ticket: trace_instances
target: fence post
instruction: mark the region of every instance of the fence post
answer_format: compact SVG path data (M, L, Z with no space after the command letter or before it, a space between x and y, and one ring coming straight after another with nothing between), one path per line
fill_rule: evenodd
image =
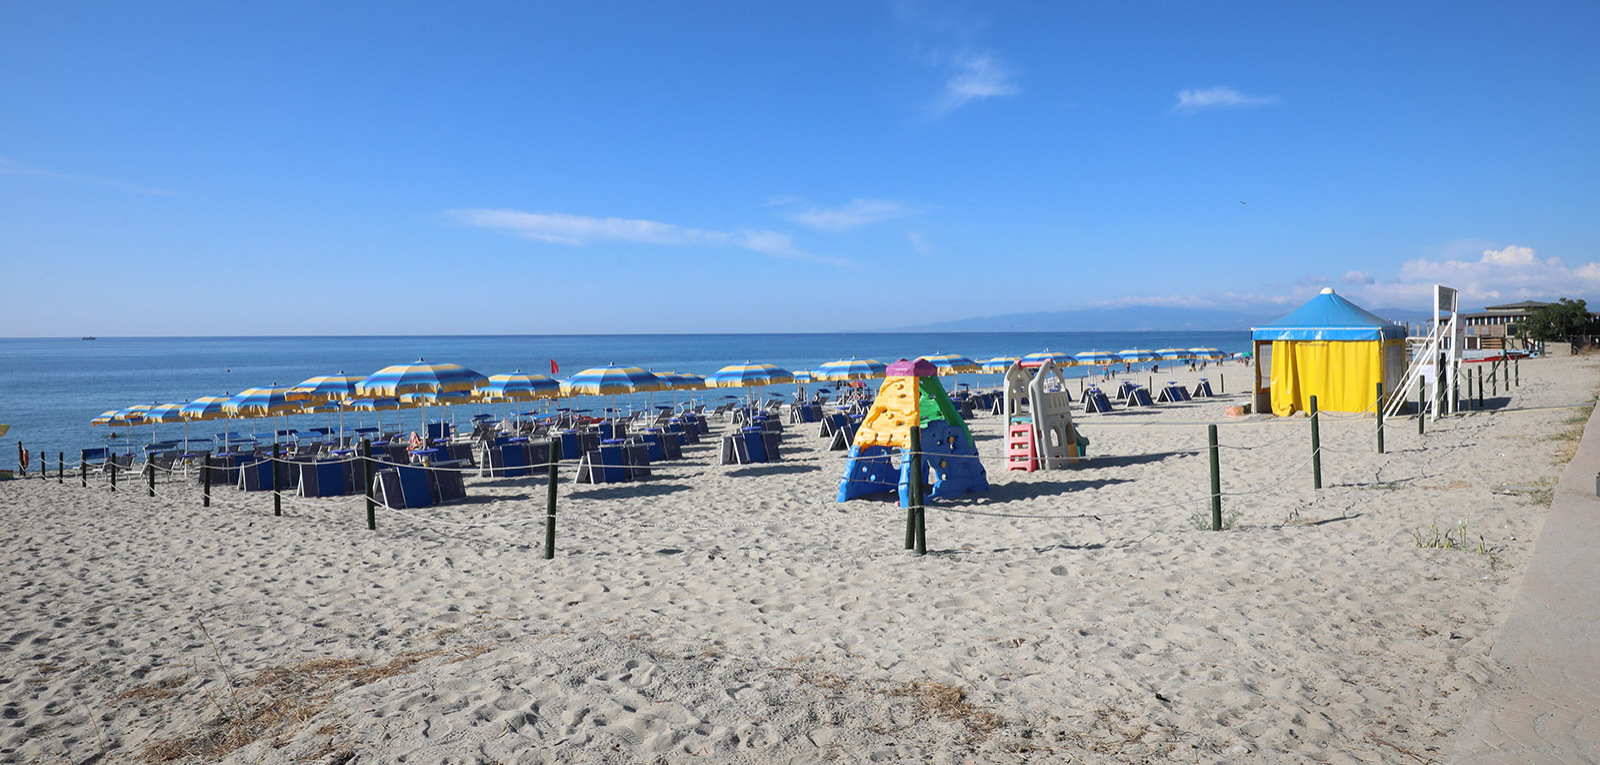
M1376 404L1377 425L1377 432L1376 436L1377 450L1379 454L1385 453L1384 438L1384 384L1379 381L1376 385L1377 405Z
M274 516L281 516L281 494L279 462L280 454L280 446L276 441L273 445L271 462L270 463L272 479L271 483L273 496Z
M910 469L909 465L905 468L908 475L908 481L906 501L906 510L905 549L910 550L915 548L917 539L916 528L916 507L917 503L916 490L918 486L920 477L917 471ZM905 458L907 462L915 458L920 446L920 430L919 425L913 424L910 429L910 433L907 452Z
M203 481L203 507L210 507L211 503L212 471L212 455L208 453L204 455L202 467L203 473L202 477Z
M1222 530L1222 519L1218 438L1218 433L1216 424L1209 424L1208 433L1210 468L1212 530L1217 531Z
M1511 387L1511 360L1506 358L1504 366L1504 382L1509 394Z
M365 503L367 518L367 523L369 530L376 530L374 492L374 468L372 460L371 443L369 439L363 437L360 452L362 459Z
M1419 385L1417 407L1417 422L1418 434L1423 436L1425 429L1425 415L1426 387L1425 382L1419 377L1418 379Z
M914 512L915 528L915 551L917 555L926 555L926 530L923 488L923 477L924 473L920 439L920 427L914 423L910 429L910 503Z
M1491 393L1498 396L1499 378L1499 361L1497 360L1492 363L1490 371Z
M149 497L155 497L155 481L156 467L150 455L147 455L145 466L147 478L147 491Z
M1513 359L1514 381L1516 386L1520 388L1520 357Z
M86 458L80 451L80 478L82 488L87 488L87 463Z
M1322 489L1320 450L1319 414L1317 396L1311 396L1309 401L1310 405L1312 459L1314 489Z
M1450 391L1451 412L1458 416L1461 414L1460 403L1460 365L1458 361L1452 368L1452 373L1449 378L1451 382Z
M112 455L109 462L110 472L110 488L113 493L117 490L117 478L118 466L115 460L115 456Z
M1218 378L1219 385L1218 394L1225 394L1225 379L1224 374L1219 365Z
M545 540L544 559L549 560L555 557L556 524L558 472L558 464L560 456L560 444L555 435L549 439L547 454L547 511L545 531Z
M58 452L58 485L64 483L64 452Z
M1483 388L1484 386L1481 363L1477 368L1476 403L1475 408L1481 410L1483 407Z

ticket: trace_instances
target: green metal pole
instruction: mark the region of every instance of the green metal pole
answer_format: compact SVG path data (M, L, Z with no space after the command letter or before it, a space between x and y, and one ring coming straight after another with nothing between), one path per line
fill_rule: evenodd
M1385 453L1384 436L1384 385L1381 381L1376 384L1377 407L1376 411L1377 417L1377 433L1376 438L1377 448L1377 452L1381 454Z
M272 478L271 482L273 497L274 516L281 516L281 497L280 474L280 466L278 461L280 457L280 445L275 442L272 449L271 472Z
M1475 408L1481 410L1483 407L1483 389L1484 385L1481 364L1476 369L1477 377L1476 393L1477 399Z
M1513 359L1514 378L1514 382L1517 387L1520 387L1520 358Z
M1216 531L1222 530L1222 512L1218 439L1218 432L1216 424L1209 424L1208 433L1210 469L1212 529Z
M202 468L203 472L202 478L203 488L203 507L210 507L211 503L212 471L212 457L209 453L204 456Z
M1490 372L1491 392L1494 396L1498 394L1499 380L1499 361L1497 360L1492 363Z
M1309 401L1310 407L1312 459L1314 489L1322 489L1321 471L1319 421L1317 396L1311 396Z
M558 474L558 463L560 455L559 441L553 435L549 441L547 456L548 467L547 512L545 532L545 543L544 558L548 560L555 558L556 518Z
M1218 374L1217 372L1219 385L1217 393L1220 395L1225 393L1225 382L1224 373L1219 369Z
M1506 359L1503 368L1505 386L1509 394L1511 387L1511 363L1509 359Z
M1460 405L1460 365L1458 363L1453 366L1452 373L1450 377L1451 382L1450 391L1451 411L1459 416L1461 412Z
M371 443L369 439L363 438L361 442L361 453L363 465L363 478L368 530L376 530L376 523L374 492L374 467L372 459Z

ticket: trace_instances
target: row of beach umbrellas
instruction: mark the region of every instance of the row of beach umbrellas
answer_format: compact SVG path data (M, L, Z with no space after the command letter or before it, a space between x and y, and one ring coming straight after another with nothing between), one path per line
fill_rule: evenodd
M790 372L770 364L748 362L724 367L707 376L611 366L586 369L563 381L538 374L514 373L486 376L456 364L418 362L387 367L367 376L339 374L309 378L295 386L251 388L231 396L203 396L181 404L141 405L105 412L90 424L123 427L148 424L154 429L157 424L185 424L196 421L262 418L314 413L339 414L342 433L344 412L377 412L432 406L493 402L521 402L583 395L602 396L733 387L758 388L768 385L813 381L834 382L870 379L885 376L887 365L875 359L854 358L824 363L812 371ZM1215 348L1165 349L1156 350L1130 349L1117 352L1089 351L1071 355L1049 350L1020 357L996 357L979 362L952 353L921 357L945 375L1004 371L1014 363L1035 367L1049 360L1059 366L1092 365L1160 360L1221 359L1227 355Z

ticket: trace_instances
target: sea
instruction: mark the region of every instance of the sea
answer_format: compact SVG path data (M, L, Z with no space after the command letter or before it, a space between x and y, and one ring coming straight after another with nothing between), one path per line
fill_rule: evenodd
M53 465L59 452L74 464L80 449L107 445L132 446L186 437L184 424L114 428L89 425L102 412L140 404L182 403L200 396L232 395L250 387L289 386L319 375L368 374L388 365L424 361L456 363L487 375L518 371L550 375L553 362L563 379L586 368L613 365L706 375L728 364L770 363L791 371L809 370L825 362L856 357L892 361L950 352L978 360L1037 352L1212 347L1231 353L1249 351L1248 331L1141 331L1137 332L933 332L774 334L496 335L491 336L133 337L0 339L0 422L10 426L0 451L0 467L15 468L17 441L36 456L43 449ZM547 405L599 412L606 407L635 408L699 399L713 404L744 390L642 394L602 400L588 397L516 404L519 411L543 411ZM292 429L337 425L326 414L290 416L283 425ZM424 413L383 412L384 424L414 431ZM230 429L268 434L279 424L271 420L233 420ZM480 412L503 416L507 410L489 404L455 407L447 415L458 419ZM944 379L947 386L997 384L998 375L964 375ZM187 438L209 437L222 429L222 422L199 422L188 425ZM793 395L795 386L770 386L759 394ZM1068 368L1069 377L1090 374L1087 368ZM345 414L345 427L354 427L358 415ZM369 412L359 417L360 424L373 425Z

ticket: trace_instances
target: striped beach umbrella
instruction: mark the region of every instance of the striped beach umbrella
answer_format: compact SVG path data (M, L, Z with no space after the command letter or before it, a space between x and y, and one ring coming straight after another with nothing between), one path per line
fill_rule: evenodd
M1075 363L1083 365L1100 365L1121 362L1122 358L1114 352L1093 350L1078 353L1073 356Z
M1117 354L1123 361L1130 362L1142 362L1154 360L1160 357L1156 352L1146 349L1139 349L1125 349L1117 352Z
M758 389L766 385L792 383L794 379L793 374L772 364L756 364L748 361L744 364L726 366L709 375L706 379L707 386L711 388L754 387Z
M314 403L325 403L329 401L350 399L356 395L356 387L364 378L358 375L347 375L341 370L338 375L322 376L310 378L289 389L285 397L292 401L310 401Z
M225 419L224 434L228 432L226 415L222 410L222 406L232 397L226 395L222 396L204 396L196 398L180 406L180 413L186 422L185 436L187 443L188 435L188 421L206 421L218 419Z
M994 357L980 362L980 372L987 373L1004 373L1013 365L1020 361L1022 357Z
M488 376L486 385L477 390L478 396L486 400L499 401L523 401L559 397L561 393L560 381L541 374L528 374L516 369L513 373Z
M99 416L91 420L91 426L122 427L126 428L141 424L144 419L145 408L135 409L126 409L106 411ZM127 448L131 449L131 442Z
M298 412L300 407L298 402L290 401L285 397L289 389L285 387L249 388L232 397L223 404L223 413L229 417L248 418L278 417ZM280 427L274 431L274 442L278 438Z
M1210 347L1199 347L1187 349L1193 357L1213 360L1225 358L1227 354L1216 348Z
M820 381L835 382L880 378L886 375L887 365L875 359L860 359L853 358L823 363L812 371L813 378Z
M1154 351L1161 360L1186 360L1193 357L1189 350L1181 348L1165 348Z
M619 367L610 364L606 367L584 369L561 383L562 396L587 395L602 395L611 397L613 417L616 413L615 396L661 390L665 389L665 382L653 373L638 367Z
M410 408L403 405L397 398L359 398L347 401L345 405L348 409L358 412L358 427L364 427L364 412L374 412L380 431L382 427L381 411L394 411L404 408Z
M1020 365L1026 368L1036 368L1042 366L1046 360L1051 361L1058 367L1074 366L1081 359L1082 353L1075 357L1063 352L1055 352L1048 350L1040 352L1027 354L1021 358Z
M355 396L363 398L396 397L408 393L424 392L441 393L474 390L488 383L488 378L477 372L452 363L428 363L420 359L414 363L386 367L360 380L355 387Z
M965 373L975 373L980 371L980 365L971 359L957 354L938 354L918 358L933 364L939 376L954 375Z

